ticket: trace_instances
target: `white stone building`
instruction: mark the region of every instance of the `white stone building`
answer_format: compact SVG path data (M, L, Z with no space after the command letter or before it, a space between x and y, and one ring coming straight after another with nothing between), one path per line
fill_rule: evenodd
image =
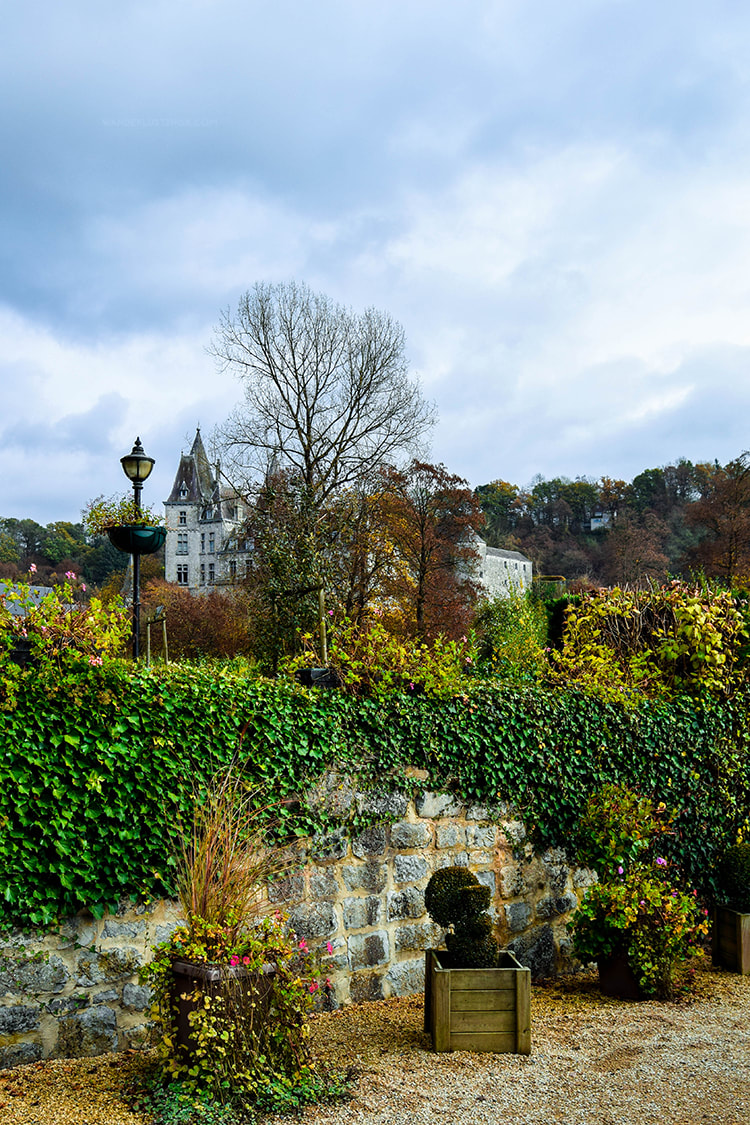
M512 590L522 594L531 588L532 580L532 561L519 552L490 547L477 535L476 549L479 555L477 578L489 598L508 597Z
M211 467L198 428L190 453L182 454L172 490L164 504L167 533L165 545L165 579L195 592L205 591L218 583L230 583L233 579L244 575L250 543L239 538L237 534L246 515L245 502L233 489L221 485L219 466Z

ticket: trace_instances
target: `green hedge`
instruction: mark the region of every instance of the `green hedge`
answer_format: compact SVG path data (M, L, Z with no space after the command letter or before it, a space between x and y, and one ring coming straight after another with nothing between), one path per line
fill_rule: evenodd
M331 764L356 773L364 786L389 777L388 785L403 786L405 765L428 769L430 789L448 785L468 800L490 803L501 797L517 803L540 845L567 844L586 794L606 780L627 781L679 811L671 848L691 879L709 893L715 856L750 818L750 779L747 700L724 704L649 704L629 713L593 698L538 688L473 687L458 699L394 696L383 702L248 677L242 664L173 665L148 671L119 663L67 675L26 671L0 683L0 922L45 925L84 906L98 913L127 895L161 895L170 889L167 839L176 808L188 809L193 783L230 758L239 744L248 775L275 797L293 799ZM284 811L290 831L303 834L327 829L320 815L292 800Z

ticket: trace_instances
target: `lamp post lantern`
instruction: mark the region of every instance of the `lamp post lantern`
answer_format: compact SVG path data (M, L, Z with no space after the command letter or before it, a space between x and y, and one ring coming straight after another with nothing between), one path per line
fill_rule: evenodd
M141 510L141 495L143 483L151 473L155 460L146 455L143 448L139 437L137 437L131 453L121 458L121 464L126 475L132 481L134 492L134 506L137 513ZM133 610L132 633L132 652L134 661L139 659L140 595L140 554L134 550L132 554L133 572Z

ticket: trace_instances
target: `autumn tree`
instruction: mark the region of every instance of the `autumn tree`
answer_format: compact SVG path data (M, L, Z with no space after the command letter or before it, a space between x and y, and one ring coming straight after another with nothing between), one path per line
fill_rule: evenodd
M705 537L688 553L692 563L704 569L707 574L731 581L735 576L750 574L750 451L746 451L723 467L717 467L706 477L702 497L687 507L687 521L694 527L705 529Z
M403 327L386 313L370 308L359 314L311 291L305 284L257 284L240 299L236 312L226 311L221 318L211 350L222 368L234 372L243 386L244 399L217 433L228 460L229 475L237 482L273 471L290 471L301 484L309 501L318 507L343 488L359 486L375 467L415 453L434 422L434 408L422 398L418 385L408 376Z
M478 500L464 479L448 472L443 464L434 465L414 460L406 470L388 469L383 472L383 491L387 497L386 532L394 545L397 558L390 580L390 593L401 608L405 631L421 637L442 634L457 637L466 630L477 591L475 572L477 559L476 534L482 526L483 519Z

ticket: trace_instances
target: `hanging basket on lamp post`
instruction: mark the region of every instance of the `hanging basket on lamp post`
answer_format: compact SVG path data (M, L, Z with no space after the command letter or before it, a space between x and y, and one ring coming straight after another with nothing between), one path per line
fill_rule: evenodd
M105 530L111 543L119 550L129 554L149 554L157 552L166 540L166 527L160 526L128 525L111 526Z

